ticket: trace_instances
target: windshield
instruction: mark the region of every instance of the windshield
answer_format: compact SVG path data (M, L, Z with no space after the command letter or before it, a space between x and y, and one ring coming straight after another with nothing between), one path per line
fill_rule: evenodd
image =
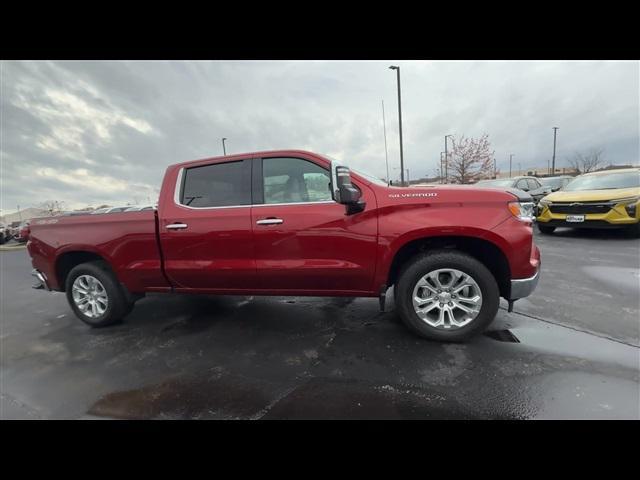
M383 186L388 186L387 182L372 174L368 173L349 167L350 171L351 171L371 182ZM323 154L323 156L332 161L344 165L341 161L334 158L328 155Z
M510 179L497 179L495 180L482 180L476 183L476 185L480 185L488 187L511 187L514 180Z
M584 175L577 178L564 187L565 191L600 190L640 187L640 171L628 172L612 173L592 175Z
M543 185L553 187L551 188L561 187L563 184L567 179L566 179L562 177L556 177L554 178L539 178L539 180Z
M371 174L363 172L359 170L353 169L350 170L354 172L358 175L361 176L367 180L371 181L373 183L383 186L387 186L387 182Z

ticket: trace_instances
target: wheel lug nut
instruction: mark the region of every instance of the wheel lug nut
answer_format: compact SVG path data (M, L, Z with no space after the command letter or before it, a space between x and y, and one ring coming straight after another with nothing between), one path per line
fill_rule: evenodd
M439 306L442 307L445 305L442 303L440 303Z
M453 303L451 302L448 303L449 306L453 306Z

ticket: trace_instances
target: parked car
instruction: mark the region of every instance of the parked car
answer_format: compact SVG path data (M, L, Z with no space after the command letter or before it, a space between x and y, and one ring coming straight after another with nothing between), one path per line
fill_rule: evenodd
M9 226L9 230L10 238L13 238L18 234L19 228L22 223L22 221L13 221Z
M544 197L540 202L540 212L537 218L539 232L550 235L558 227L585 228L627 228L633 235L640 236L640 214L639 210L640 188L640 168L633 168L593 172L578 176L561 190Z
M29 235L29 229L30 223L31 222L27 221L21 224L18 229L18 233L15 236L15 240L19 243L25 243L28 241Z
M107 207L98 209L92 211L91 214L102 214L107 212L112 207Z
M7 227L4 224L0 224L0 245L1 245L7 242L10 238L8 235L8 231Z
M541 258L532 236L533 204L531 196L519 190L482 189L440 184L423 188L390 187L372 175L353 170L328 157L304 151L286 150L211 158L172 165L165 171L157 211L126 212L94 218L70 217L32 221L28 250L38 283L34 287L65 292L71 308L80 320L96 328L117 322L130 312L136 300L148 292L206 294L377 297L383 310L387 291L392 285L398 314L410 330L426 338L447 341L463 341L483 331L495 317L502 296L512 309L513 301L530 295L537 285Z
M125 211L128 207L129 208L128 206L125 206L121 207L112 207L108 209L107 210L105 213L117 213Z
M538 178L538 179L543 186L547 186L551 188L551 192L557 191L561 189L565 186L572 180L576 178L568 175L559 176Z
M136 211L144 211L153 210L154 208L154 206L133 206L124 210L125 212Z
M529 176L518 176L516 177L502 179L482 180L478 181L475 185L487 188L515 188L529 193L532 197L536 205L542 197L550 193L551 193L551 187L542 185L538 178Z

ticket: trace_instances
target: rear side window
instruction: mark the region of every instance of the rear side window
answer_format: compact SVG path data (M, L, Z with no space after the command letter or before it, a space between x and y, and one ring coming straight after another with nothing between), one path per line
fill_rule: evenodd
M517 182L516 187L517 189L526 190L528 189L527 179L522 179Z
M180 198L180 203L187 206L204 208L210 207L250 205L251 201L250 178L250 161L237 161L235 162L222 163L190 168L185 170Z

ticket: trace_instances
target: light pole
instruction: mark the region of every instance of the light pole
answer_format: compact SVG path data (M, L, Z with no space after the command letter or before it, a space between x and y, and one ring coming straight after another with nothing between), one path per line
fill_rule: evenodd
M559 127L553 127L554 133L554 144L553 149L552 168L552 174L555 174L555 167L556 147L556 141L557 131Z
M453 137L453 135L445 135L445 184L448 179L448 148L447 141L448 137Z
M493 168L494 172L493 177L494 179L497 178L497 175L496 160L494 156L493 163Z
M401 183L404 187L404 173L403 150L402 127L401 99L401 95L400 72L400 67L391 65L388 69L396 70L397 76L398 105L399 125L399 132L400 154Z
M225 138L222 138L223 154L225 156L226 156L226 152L225 141L227 140L226 136Z
M515 154L510 154L509 172L509 178L513 177L512 176L512 159L514 155Z
M406 170L407 178L407 184L409 180L409 169L407 168L408 169L404 169ZM401 167L393 167L394 170L397 170ZM403 185L404 187L404 184Z
M447 152L440 152L440 183L443 184L445 183L444 180L443 174L444 170L444 164L443 155Z
M389 175L388 154L387 142L386 131L386 126L385 115L384 106L384 102L382 99L382 104L383 126L384 135L385 151L386 170L387 174L387 185L389 185L390 179Z

